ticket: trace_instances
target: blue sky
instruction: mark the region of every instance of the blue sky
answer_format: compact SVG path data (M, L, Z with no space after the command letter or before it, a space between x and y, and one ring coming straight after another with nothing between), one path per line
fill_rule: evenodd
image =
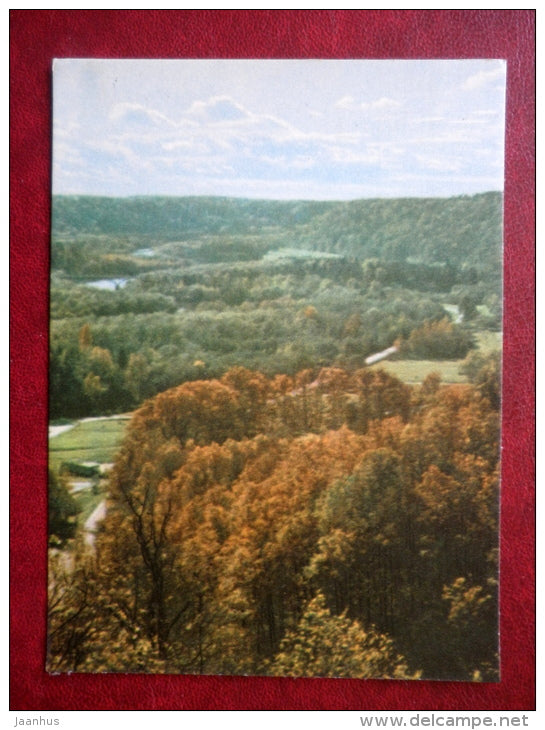
M376 197L448 196L503 189L505 62L497 60L347 61L327 60L91 60L66 59L54 61L53 190L57 194L134 195L213 195L282 199L350 199Z

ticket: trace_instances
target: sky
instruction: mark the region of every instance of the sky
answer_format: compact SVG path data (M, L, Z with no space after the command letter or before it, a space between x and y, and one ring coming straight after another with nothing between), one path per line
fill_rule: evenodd
M504 110L506 64L498 60L117 60L60 59L54 62L53 109L53 193L122 196L145 195L214 195L249 198L339 200L382 197L444 197L503 189Z

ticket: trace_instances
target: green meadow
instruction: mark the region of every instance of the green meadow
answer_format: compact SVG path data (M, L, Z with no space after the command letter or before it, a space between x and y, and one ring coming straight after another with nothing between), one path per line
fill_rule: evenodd
M112 463L123 436L129 416L125 418L108 418L97 420L86 420L78 422L73 428L56 436L49 441L50 466L58 469L63 462L96 462L100 464Z
M467 382L467 378L458 372L463 360L384 360L370 367L374 369L382 369L406 383L413 384L421 383L431 373L438 373L441 378L441 382L447 384Z

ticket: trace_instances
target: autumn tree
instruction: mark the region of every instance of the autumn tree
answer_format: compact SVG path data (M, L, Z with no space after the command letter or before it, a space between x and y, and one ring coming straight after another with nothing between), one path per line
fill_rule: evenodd
M430 321L413 330L403 346L403 350L411 357L427 359L457 359L465 357L474 344L471 334L458 325L451 323L450 318L446 317L438 321Z
M145 402L133 416L109 480L106 513L92 552L52 581L50 663L60 671L145 671L250 674L277 673L352 676L410 676L419 669L425 677L469 679L493 677L496 665L494 619L497 613L498 413L479 387L468 385L442 386L436 377L417 388L409 388L381 370L368 369L352 372L331 368L272 378L238 367L218 380L188 382ZM115 651L109 650L107 636L116 636Z
M318 593L308 604L296 628L288 633L281 643L280 650L270 666L269 673L275 675L299 677L337 677L409 679L417 676L410 673L403 657L395 652L391 639L372 628L366 631L358 621L351 621L346 614L334 615L328 609L323 595Z
M48 558L48 630L47 634L48 650L47 670L54 673L80 670L88 656L97 650L95 640L98 629L97 622L96 601L98 597L97 585L92 576L93 572L89 558L82 558L81 554L76 558L67 556L60 552L50 550Z

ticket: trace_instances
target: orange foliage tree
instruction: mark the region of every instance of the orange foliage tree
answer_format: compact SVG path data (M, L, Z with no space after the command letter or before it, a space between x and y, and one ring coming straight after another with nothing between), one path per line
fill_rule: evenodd
M496 677L496 565L498 478L498 411L480 389L471 385L443 387L438 380L411 389L383 371L330 369L268 378L238 367L219 380L189 382L147 401L135 414L111 475L106 515L92 558L86 557L87 584L100 599L86 600L81 615L88 628L78 646L77 664L91 670L214 673L274 673L358 676L417 676L468 679ZM55 627L50 662L60 670L73 668L73 657L64 661L62 631ZM54 625L77 625L77 613L67 592L59 605ZM114 633L120 644L113 653L103 636ZM331 635L344 637L342 645L331 646Z

